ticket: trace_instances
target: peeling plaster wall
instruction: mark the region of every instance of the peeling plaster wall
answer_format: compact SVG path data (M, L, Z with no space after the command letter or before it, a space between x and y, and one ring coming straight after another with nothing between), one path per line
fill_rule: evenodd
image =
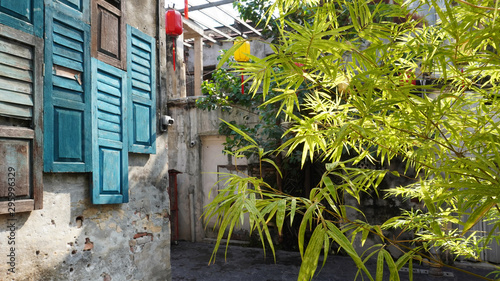
M168 128L169 168L177 170L183 173L177 175L178 187L178 203L179 207L178 222L179 240L196 241L201 241L209 236L214 236L205 230L202 216L204 208L207 202L209 188L203 181L203 173L207 172L202 166L202 161L213 162L214 166L227 164L214 159L202 159L203 139L209 136L219 136L218 131L220 119L237 121L240 125L247 121L247 124L259 122L255 116L249 116L248 121L244 118L248 113L235 110L228 112L199 110L195 106L196 97L186 97L185 86L185 70L194 71L194 51L192 47L186 50L181 41L182 35L176 38L176 71L173 70L172 38L168 38L166 44L168 77L176 77L166 82L169 100L167 114L174 118L175 123ZM225 42L222 46L206 43L203 48L203 66L214 66L218 63L217 58L220 49L229 49L233 43ZM262 57L272 52L268 45L255 39L251 44L252 55ZM204 149L213 150L210 155L219 154L218 159L228 159L223 155L219 144ZM190 202L194 207L194 213L190 209ZM221 144L226 137L221 136ZM194 223L194 235L192 229L192 223ZM192 193L193 202L189 199ZM187 58L181 55L187 53Z
M131 174L130 202L125 204L111 205L92 205L90 201L90 180L86 174L44 174L44 209L28 213L19 213L15 215L17 229L15 235L15 274L6 275L9 267L5 260L9 252L4 238L10 234L5 231L6 227L1 227L2 246L0 250L0 280L166 280L170 275L169 254L170 238L169 227L168 198L164 187L158 188ZM0 216L0 225L7 226L7 216ZM140 168L131 167L131 172Z
M167 134L157 131L157 153L153 155L129 153L129 203L108 205L93 205L90 200L91 173L72 173L44 174L43 209L25 213L16 213L14 240L15 244L8 245L8 237L12 237L9 227L9 215L0 215L0 280L102 280L106 281L115 280L171 280L170 251L170 205L167 191L168 183L168 143ZM157 55L157 101L158 115L166 110L166 91L167 79L166 74L165 39L163 18L164 14L164 0L144 0L140 1L126 1L127 23L147 34L160 40ZM11 251L14 247L15 263L15 273L8 273Z
M169 100L169 113L177 122L168 128L169 153L169 167L183 173L177 175L178 187L179 217L179 240L196 241L202 241L206 236L202 216L203 212L203 208L207 202L209 194L202 181L203 173L208 171L203 170L202 165L202 154L203 138L210 136L217 136L220 119L229 120L237 120L238 123L248 122L248 124L258 121L251 119L243 121L244 117L247 113L234 110L233 112L210 111L206 111L196 108L194 98L182 98ZM214 150L212 155L218 155L221 157L213 157L219 159L228 159L222 153L220 145L216 145L208 148ZM217 163L216 159L204 159L209 162L212 161L214 165L228 163ZM192 221L195 225L195 233L192 237L191 226ZM189 203L194 205L194 214L190 212ZM194 200L190 203L190 192ZM226 137L221 136L221 143Z

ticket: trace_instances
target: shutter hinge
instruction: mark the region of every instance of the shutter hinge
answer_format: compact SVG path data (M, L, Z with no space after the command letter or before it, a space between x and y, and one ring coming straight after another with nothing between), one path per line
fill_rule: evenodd
M45 63L42 63L42 76L45 77Z

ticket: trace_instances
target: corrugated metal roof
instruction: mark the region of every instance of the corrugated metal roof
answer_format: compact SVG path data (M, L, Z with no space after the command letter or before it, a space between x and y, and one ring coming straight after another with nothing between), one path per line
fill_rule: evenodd
M222 40L230 40L238 36L246 38L248 36L261 36L260 30L255 29L253 25L239 18L239 14L233 7L233 3L236 0L188 0L188 19L203 29L204 35L204 41L210 41L213 43L219 42ZM185 0L171 0L166 2L167 8L174 8L180 12L185 17ZM190 39L185 39L186 46L189 46Z

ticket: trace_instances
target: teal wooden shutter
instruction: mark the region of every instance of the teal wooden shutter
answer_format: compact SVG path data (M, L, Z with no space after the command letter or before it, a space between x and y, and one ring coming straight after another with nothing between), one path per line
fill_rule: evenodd
M109 204L124 203L128 202L128 159L127 116L126 73L123 71L92 58L92 126L94 131L92 140L93 166L92 180L93 184L92 191L92 200L93 204Z
M90 26L50 6L46 6L45 70L44 89L44 172L87 172L91 170L91 113L90 106L91 102L90 87Z
M156 153L156 94L155 39L128 25L127 26L127 73L128 77L129 101L130 114L129 115L129 151L140 153Z
M72 17L85 23L90 23L90 0L45 0L45 5L50 6L57 10L62 11L66 14Z
M43 37L43 0L4 0L0 2L0 23L39 37Z

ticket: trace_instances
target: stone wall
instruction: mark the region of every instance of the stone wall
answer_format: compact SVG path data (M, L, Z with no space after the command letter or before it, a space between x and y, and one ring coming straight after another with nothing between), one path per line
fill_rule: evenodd
M0 215L0 280L105 280L170 280L170 208L168 192L168 141L167 134L157 130L156 155L129 153L129 202L124 204L94 205L90 201L91 173L43 173L43 209L24 213L16 213L14 217L7 215ZM164 0L143 0L141 1L126 1L126 23L157 39L159 43L157 55L157 115L165 114L166 106L166 65L164 23ZM11 231L12 222L11 218L15 218L15 231ZM15 260L15 264L7 264L11 260ZM12 267L16 273L7 271Z

